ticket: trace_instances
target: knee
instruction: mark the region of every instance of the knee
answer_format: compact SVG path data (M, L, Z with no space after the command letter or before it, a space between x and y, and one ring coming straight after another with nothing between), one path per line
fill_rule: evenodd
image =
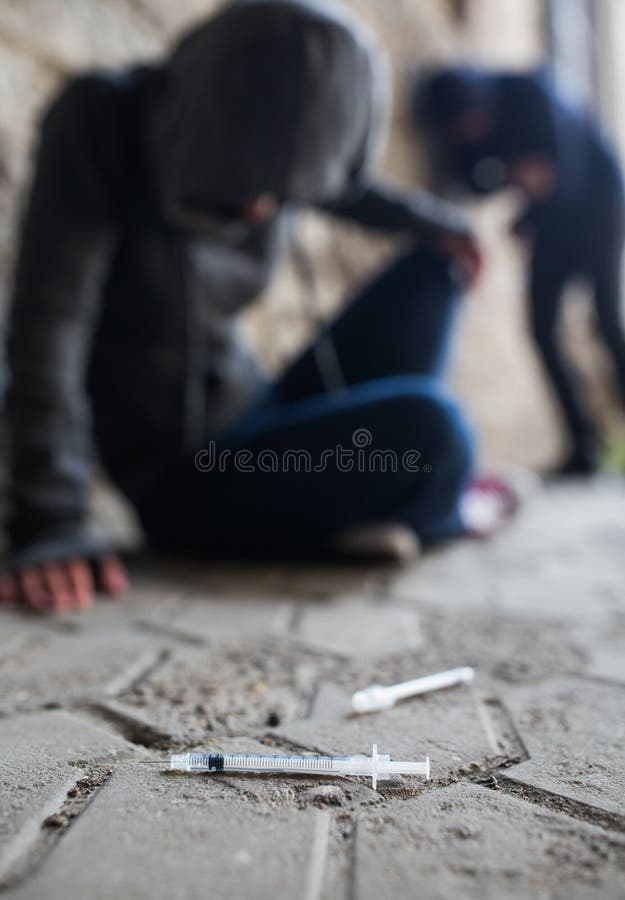
M388 399L387 410L391 419L396 441L404 452L412 452L421 463L421 469L450 482L461 484L469 477L474 461L474 439L470 428L460 408L445 392L437 381L424 377L404 377L399 379L393 397Z
M415 418L427 424L429 440L424 451L424 465L430 468L432 477L437 478L453 492L460 489L469 478L474 467L474 438L467 421L459 406L448 397L439 394L426 398L422 398L415 411Z

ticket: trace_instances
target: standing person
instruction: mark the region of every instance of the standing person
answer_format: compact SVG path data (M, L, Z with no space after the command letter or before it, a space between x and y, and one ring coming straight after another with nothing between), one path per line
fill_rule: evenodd
M592 293L599 335L613 363L623 401L625 397L625 339L621 314L621 267L625 225L625 197L620 167L592 117L560 97L545 72L524 73L492 72L471 68L450 68L419 80L416 92L415 114L418 122L425 125L444 159L445 178L479 194L514 187L520 191L528 205L512 229L515 235L529 240L532 246L529 281L529 317L532 336L561 407L569 439L569 453L556 473L566 475L590 474L596 470L600 445L597 429L583 399L576 374L562 352L557 332L564 291L571 280L580 276L588 280Z
M389 519L414 538L431 541L460 532L459 501L472 471L472 441L459 410L442 389L439 377L460 289L456 272L471 280L479 267L479 249L456 211L426 195L393 193L373 183L368 172L385 111L383 65L370 35L345 13L299 0L246 0L229 5L188 35L162 65L113 74L91 73L71 82L43 117L36 173L23 227L10 326L10 414L13 442L12 570L3 578L0 596L42 610L81 607L92 602L94 583L113 595L126 589L123 565L89 529L87 501L93 446L112 478L136 508L149 539L157 546L198 553L331 551L367 539ZM362 290L321 340L331 339L342 368L342 389L326 393L316 346L311 348L273 384L267 384L236 333L236 317L268 285L294 210L309 204L370 227L413 236L416 244ZM339 464L339 449L369 446L401 457L412 452L413 466ZM287 464L288 454L302 447L316 464L315 468ZM202 463L211 444L221 463L210 469ZM278 464L260 465L263 450Z

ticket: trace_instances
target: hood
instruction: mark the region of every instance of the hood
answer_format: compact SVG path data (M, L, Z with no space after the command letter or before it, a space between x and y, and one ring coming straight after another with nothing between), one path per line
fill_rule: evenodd
M184 38L163 67L163 78L148 121L148 138L161 193L167 204L209 212L221 208L234 208L262 194L273 194L282 202L306 202L330 199L343 191L350 180L369 165L382 134L389 97L385 60L370 34L358 21L339 7L298 0L237 0Z
M413 98L413 115L416 128L424 128L429 143L432 165L440 186L461 193L489 194L502 188L507 176L505 166L499 158L495 132L497 123L499 78L496 73L470 66L458 66L423 73L415 80ZM491 121L485 133L466 140L454 133L454 124L464 113L486 114Z
M416 80L414 95L414 112L417 123L436 128L443 128L455 118L468 110L475 109L485 110L492 109L496 101L496 76L491 72L468 66L459 66L425 73Z

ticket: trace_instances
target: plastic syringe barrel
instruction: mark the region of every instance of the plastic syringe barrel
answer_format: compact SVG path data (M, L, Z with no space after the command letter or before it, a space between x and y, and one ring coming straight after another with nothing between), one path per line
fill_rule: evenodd
M335 758L322 756L286 755L264 755L226 754L224 757L223 772L231 771L284 772L296 774L332 774L332 769Z
M319 756L287 755L225 754L195 753L173 754L170 761L170 769L208 773L247 772L285 772L295 774L337 774L336 761L340 758Z

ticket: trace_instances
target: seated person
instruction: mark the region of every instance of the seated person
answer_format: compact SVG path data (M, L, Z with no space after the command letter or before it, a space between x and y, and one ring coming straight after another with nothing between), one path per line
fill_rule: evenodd
M41 610L84 607L93 601L94 584L112 595L124 591L127 579L120 561L89 527L88 496L94 452L137 511L149 541L156 547L197 554L331 552L370 545L371 534L389 521L414 540L433 541L460 533L459 501L473 470L473 443L462 415L439 382L447 341L460 293L458 273L470 281L479 267L479 250L456 210L426 195L394 193L373 183L368 172L384 116L384 66L370 34L346 14L323 11L305 0L247 0L230 4L183 39L163 65L76 77L44 115L35 177L23 227L10 324L12 467L11 569L3 576L0 597ZM361 291L323 335L273 383L268 383L237 336L236 316L267 287L298 208L312 205L371 228L415 237L413 245ZM342 383L329 390L318 350L330 340L340 365ZM391 452L400 465L373 465L375 451ZM304 449L312 465L295 465L288 453Z

